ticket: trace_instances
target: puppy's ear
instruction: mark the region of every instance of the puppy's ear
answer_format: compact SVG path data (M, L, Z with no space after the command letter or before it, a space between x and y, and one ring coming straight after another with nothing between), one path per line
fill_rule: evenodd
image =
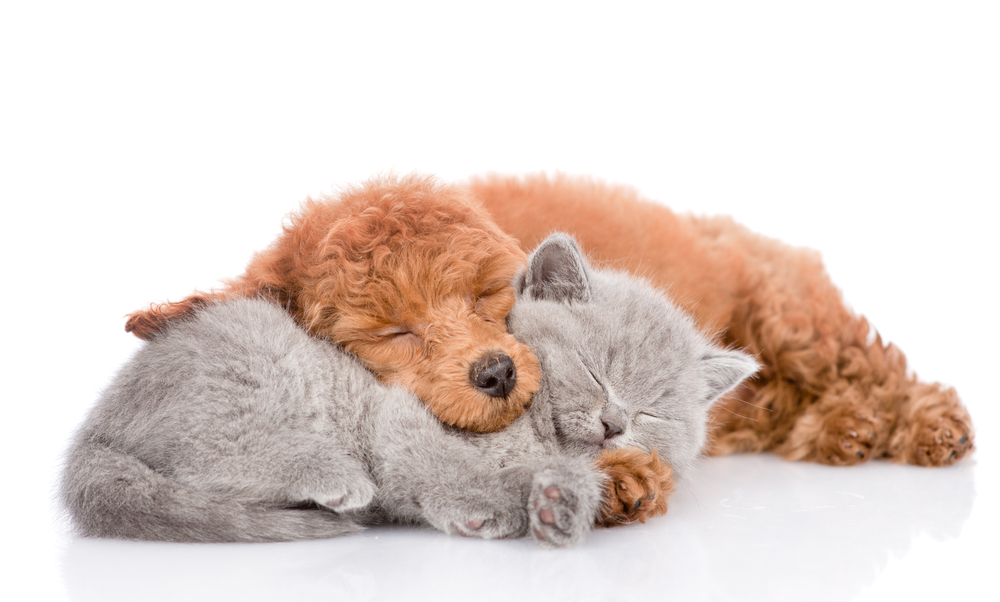
M703 400L706 404L710 404L737 386L745 379L757 372L759 365L752 357L742 352L733 350L711 349L702 355L700 359L700 366L708 390L706 396Z
M579 247L573 238L565 234L558 233L551 235L536 248L529 258L527 267L518 277L515 282L515 287L520 295L537 300L547 300L561 302L588 302L591 297L591 291L588 265Z

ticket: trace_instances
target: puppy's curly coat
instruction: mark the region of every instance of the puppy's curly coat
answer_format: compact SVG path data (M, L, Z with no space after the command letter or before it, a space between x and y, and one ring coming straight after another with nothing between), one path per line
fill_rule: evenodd
M514 239L502 232L464 189L441 185L431 178L376 179L342 192L337 198L308 199L270 248L253 256L244 274L226 282L222 289L130 314L125 330L148 340L168 321L188 314L204 304L230 297L262 296L281 305L312 334L334 341L355 354L384 381L401 384L423 399L437 416L447 423L479 432L502 429L524 411L538 385L538 363L531 351L506 332L504 320L515 300L510 281L527 260Z
M753 233L729 218L677 215L664 206L645 201L634 190L578 178L537 176L522 178L491 176L472 180L470 189L483 201L499 225L529 250L555 229L573 234L592 258L647 277L667 291L694 317L706 332L719 333L723 342L754 353L763 365L756 378L715 405L712 454L771 450L790 460L804 460L836 465L852 465L875 458L926 466L942 466L956 462L974 449L972 420L953 389L934 383L924 383L908 372L904 354L892 344L885 344L864 318L851 312L825 271L817 253L787 245Z
M505 319L514 302L513 276L527 261L516 240L501 230L466 188L441 184L432 178L412 176L404 178L377 178L333 197L306 201L271 247L253 256L244 274L226 282L221 290L194 294L178 302L156 305L129 315L125 330L149 340L169 321L184 318L204 305L232 297L260 296L282 305L308 332L342 345L384 381L399 384L416 394L445 423L481 433L503 429L524 412L539 384L539 365L531 351L506 332ZM599 466L616 481L629 477L631 490L608 489L602 519L610 524L624 524L664 512L672 478L669 468L655 456L635 450L631 455L604 453ZM634 504L629 495L647 502Z

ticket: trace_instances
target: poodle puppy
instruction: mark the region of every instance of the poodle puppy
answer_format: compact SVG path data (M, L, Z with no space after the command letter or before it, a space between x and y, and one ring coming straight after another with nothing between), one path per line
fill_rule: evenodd
M507 332L505 320L514 303L513 276L528 260L515 239L501 230L466 188L444 185L428 177L411 176L404 178L377 178L332 198L308 199L270 248L253 256L244 274L226 282L223 288L207 293L196 293L180 301L152 306L129 315L125 330L149 341L169 321L188 317L200 307L226 298L259 296L281 305L311 334L335 342L356 356L384 382L399 384L417 395L442 422L475 432L490 432L505 428L526 409L539 386L539 365L532 351ZM663 513L672 481L670 468L653 454L612 450L602 453L597 467L610 476L605 501L604 524L626 524ZM662 504L637 504L636 499L653 500L659 494Z
M728 218L677 215L665 207L643 200L633 190L578 178L536 176L524 178L489 176L472 180L470 186L502 228L530 250L555 229L573 234L591 257L644 276L671 293L706 332L718 332L722 343L746 349L763 364L758 376L714 406L712 455L771 450L790 460L804 460L836 465L853 465L875 458L926 466L947 466L974 450L972 420L953 389L934 383L924 383L908 372L906 360L899 348L883 342L864 318L849 311L814 251L795 248L753 233Z
M191 315L194 310L213 301L234 297L261 296L285 307L295 320L313 335L333 341L350 351L385 382L399 384L418 395L443 422L480 433L502 429L524 412L539 383L539 366L532 352L507 333L504 319L514 303L513 276L527 261L514 239L501 231L465 189L443 185L430 178L414 176L400 179L382 178L343 191L337 198L308 199L270 248L253 256L245 272L211 293L196 293L180 301L153 306L129 315L125 330L143 339L151 339L167 321Z

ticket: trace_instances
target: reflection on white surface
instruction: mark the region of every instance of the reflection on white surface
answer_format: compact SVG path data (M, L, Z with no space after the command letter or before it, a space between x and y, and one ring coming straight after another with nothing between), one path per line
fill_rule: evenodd
M506 3L503 10L472 3L324 3L255 11L245 3L128 3L128 10L98 2L7 2L0 11L3 80L0 198L4 200L4 404L2 530L6 561L0 564L3 600L450 600L795 600L924 600L964 602L996 598L996 549L1000 536L1000 407L996 404L999 186L997 171L1000 130L1000 2L751 2L662 2L633 7ZM386 528L336 540L266 545L176 545L69 539L52 503L60 455L97 392L140 343L122 331L123 315L154 301L179 298L241 272L251 252L265 248L300 199L389 170L415 170L454 180L489 171L511 174L562 171L630 185L680 211L726 215L765 235L818 250L849 303L903 350L921 377L955 386L973 416L979 451L953 468L928 470L878 463L847 469L786 463L770 456L710 459L674 497L668 516L628 528L594 532L579 549L545 553L528 541L482 542L417 529Z
M338 600L434 600L473 595L476 600L506 600L527 595L533 599L637 599L661 592L683 600L749 599L772 600L842 600L852 598L875 580L891 556L902 556L920 533L942 540L957 537L973 508L975 459L944 469L926 469L875 462L849 469L786 462L766 455L710 459L675 496L667 516L627 528L594 531L581 548L562 551L541 551L528 540L486 541L459 538L417 528L385 527L334 540L277 544L190 545L73 539L64 554L64 581L72 600Z

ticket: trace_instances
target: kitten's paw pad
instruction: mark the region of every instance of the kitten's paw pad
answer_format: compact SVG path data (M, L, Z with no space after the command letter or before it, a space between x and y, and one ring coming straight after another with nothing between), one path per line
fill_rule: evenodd
M519 527L516 521L506 520L501 517L475 517L452 522L446 532L460 535L464 537L472 537L484 539L503 539L517 536L523 527Z
M577 482L579 477L553 469L547 469L536 474L530 495L528 507L532 534L539 545L549 548L565 547L579 543L591 526L593 519L596 490L592 483L589 491L585 483Z
M363 508L370 504L375 494L375 487L370 481L362 480L354 483L352 487L335 488L331 491L327 491L309 496L314 502L327 509L340 513Z
M596 460L598 469L608 476L604 498L597 524L606 527L623 525L638 521L643 523L648 518L664 514L667 509L667 499L675 486L670 466L659 458L655 449L649 455L635 447L603 451Z
M974 436L971 423L966 413L953 411L934 418L922 420L916 423L913 429L913 447L908 461L913 464L928 466L946 466L956 462L974 450Z
M878 443L878 434L880 427L878 419L871 410L852 408L843 408L842 410L828 414L823 421L823 426L816 443L818 461L831 465L846 466L859 464L872 458L873 450Z

